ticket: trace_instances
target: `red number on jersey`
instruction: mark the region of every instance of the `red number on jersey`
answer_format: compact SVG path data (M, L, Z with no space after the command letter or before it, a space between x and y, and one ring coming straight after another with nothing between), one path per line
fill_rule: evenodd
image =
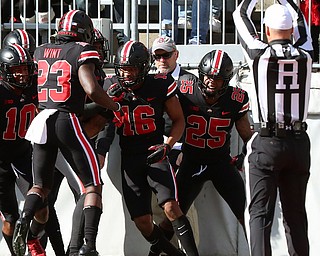
M244 91L242 89L235 87L233 89L233 94L232 92L231 99L234 100L235 100L241 103L243 103L244 97Z
M151 106L141 105L143 106L138 106L134 109L132 114L133 118L131 118L129 114L129 110L128 106L122 106L122 109L125 115L125 119L123 131L123 135L126 136L140 135L150 133L156 130L155 119L151 116L154 116L154 110Z
M6 129L1 137L5 140L16 140L17 134L16 135L16 129L17 131L18 131L18 135L20 138L24 138L28 128L31 122L34 118L36 113L36 106L33 104L28 104L24 106L23 107L19 113L17 113L17 108L15 107L9 109L6 113L7 121L7 125ZM19 115L19 120L20 120L19 124L17 124L17 120L17 115ZM18 125L17 129L15 128Z
M227 132L218 128L229 127L230 123L230 119L222 119L210 117L209 124L206 119L201 116L192 115L187 117L187 123L193 126L186 129L186 137L185 142L195 147L201 148L205 148L207 146L213 149L221 147L225 144ZM207 133L211 138L203 138Z
M38 94L39 102L47 102L49 97L53 102L63 102L69 99L71 95L71 85L70 81L71 77L71 65L65 60L58 60L54 62L50 67L49 63L45 60L39 60L38 65L38 86L40 89ZM48 80L48 75L52 75L56 76L56 84L57 88L41 88L41 86L44 86Z
M180 83L181 83L180 88L181 93L184 93L193 94L193 81L187 80L181 80Z

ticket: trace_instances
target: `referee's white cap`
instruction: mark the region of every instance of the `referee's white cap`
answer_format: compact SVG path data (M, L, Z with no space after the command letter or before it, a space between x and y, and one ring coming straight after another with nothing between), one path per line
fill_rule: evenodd
M292 28L293 24L292 16L286 6L279 4L273 4L266 9L264 19L264 24L269 27L273 29L286 30Z

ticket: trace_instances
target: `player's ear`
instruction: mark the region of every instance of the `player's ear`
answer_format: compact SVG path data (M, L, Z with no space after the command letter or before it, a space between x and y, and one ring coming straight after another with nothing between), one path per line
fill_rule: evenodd
M267 36L270 36L270 28L267 26L265 26L265 32Z

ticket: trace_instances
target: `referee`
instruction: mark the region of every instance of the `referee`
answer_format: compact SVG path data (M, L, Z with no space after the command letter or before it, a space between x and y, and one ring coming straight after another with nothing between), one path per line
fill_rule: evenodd
M306 120L309 100L312 60L311 56L313 52L311 40L304 17L299 9L292 0L280 0L266 9L264 21L267 43L261 42L250 16L258 0L243 0L233 13L234 22L237 28L241 45L245 51L253 73L255 93L252 98L252 111L255 133L247 145L248 152L249 170L246 174L248 206L250 216L248 234L251 256L271 256L270 236L274 214L277 190L279 194L282 208L289 255L309 255L309 244L307 234L307 217L305 207L306 188L309 177L310 159L310 141L306 132L307 128ZM290 39L293 37L294 44Z

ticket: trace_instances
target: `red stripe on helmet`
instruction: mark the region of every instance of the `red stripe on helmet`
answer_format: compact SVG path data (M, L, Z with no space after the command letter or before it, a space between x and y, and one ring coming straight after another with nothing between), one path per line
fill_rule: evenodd
M24 62L28 59L27 58L25 51L23 47L17 44L13 44L12 47L18 52L20 60L22 61L20 62Z
M128 59L130 55L130 51L132 46L134 43L134 41L129 41L125 43L123 49L121 51L121 56L120 54L121 58L120 63L126 62Z
M220 50L218 50L215 52L215 56L214 54L212 62L212 67L211 74L213 75L217 75L219 72L221 65L223 57L224 52Z
M63 25L63 30L67 31L71 31L73 18L74 16L78 11L79 10L72 10L67 13L66 14Z
M18 29L17 30L21 38L22 47L26 49L29 49L29 43L30 45L29 37L28 33L24 30Z

